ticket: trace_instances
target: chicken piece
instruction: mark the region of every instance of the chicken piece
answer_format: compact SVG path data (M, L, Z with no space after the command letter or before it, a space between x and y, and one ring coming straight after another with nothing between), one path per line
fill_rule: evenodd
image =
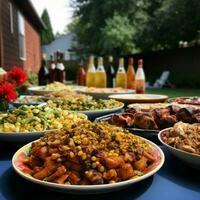
M126 114L117 115L113 115L111 119L111 123L117 125L124 127L128 126L132 126L134 122L134 118L133 114L125 113Z
M123 165L122 166L118 171L118 174L121 180L127 180L131 178L135 175L135 173L131 164L130 163L126 163Z
M38 166L41 166L43 163L44 162L34 156L31 155L29 159L24 161L23 163L26 164L33 169Z
M70 182L70 183L74 184L78 184L80 182L80 178L78 176L75 172L71 172L68 177L68 178Z
M200 121L200 109L196 109L194 110L193 111L193 116L196 122L199 123Z
M93 184L97 184L95 185L102 184L104 183L104 181L101 173L93 169L90 170L85 172L85 177Z
M170 105L168 106L167 107L167 108L169 111L171 115L175 115L181 108L180 106L176 105Z
M189 107L187 108L182 108L177 112L176 116L179 122L180 121L188 123L194 123L195 121L195 119L193 115L194 109L194 108Z
M84 178L80 180L82 181L79 182L80 185L91 185L91 183L88 179Z
M57 148L49 148L48 150L49 154L51 154L59 152L59 149Z
M135 154L132 152L126 152L124 158L125 162L133 162L136 158Z
M48 177L48 181L50 181L50 182L54 180L55 179L56 179L61 176L65 174L66 173L66 169L63 165L57 168L59 169L55 170L57 171L55 172L50 176Z
M124 164L124 160L120 157L114 156L116 157L108 157L104 156L100 158L101 162L104 163L105 166L109 169L115 169L120 167Z
M125 113L135 114L136 113L142 110L138 107L134 107L136 108L131 108L125 109Z
M117 174L117 173L115 169L111 169L103 173L103 178L109 181L110 180L116 180L118 175Z
M134 125L136 128L149 129L154 130L158 129L158 128L153 118L150 113L142 112L137 112L139 113L135 113L134 116Z
M51 160L51 157L47 157L45 162L44 164L44 168L40 171L34 174L33 177L40 180L44 179L44 178L49 176L56 171L56 170L60 164L56 163L55 161Z
M144 171L147 166L147 163L148 159L144 156L142 156L139 160L134 162L133 165L134 169L141 171Z
M153 117L156 123L160 130L161 129L162 129L173 126L177 121L177 120L175 115L170 115L170 110L166 108L156 108L158 109L154 109L152 112Z
M56 183L60 184L64 184L66 179L69 177L69 174L64 174L55 180L53 181Z

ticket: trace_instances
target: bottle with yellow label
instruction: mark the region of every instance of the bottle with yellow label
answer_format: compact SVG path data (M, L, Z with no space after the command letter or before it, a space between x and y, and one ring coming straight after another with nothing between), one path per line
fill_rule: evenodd
M95 86L99 88L105 88L107 84L107 78L105 70L103 64L103 59L104 58L100 57L98 59L98 65L95 75Z
M125 59L121 58L119 60L119 65L118 70L116 76L116 87L127 88L127 78L126 71L124 67L124 60Z
M95 57L91 56L89 58L88 71L87 69L86 80L86 86L89 87L95 87L95 76L96 70L94 64L94 58Z

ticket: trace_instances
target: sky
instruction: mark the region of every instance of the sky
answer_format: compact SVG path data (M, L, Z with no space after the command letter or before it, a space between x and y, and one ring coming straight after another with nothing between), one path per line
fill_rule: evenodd
M70 0L31 0L39 16L41 16L42 13L45 8L47 9L49 14L53 30L54 33L58 32L62 33L64 30L65 26L71 22L72 20L73 10L70 6Z

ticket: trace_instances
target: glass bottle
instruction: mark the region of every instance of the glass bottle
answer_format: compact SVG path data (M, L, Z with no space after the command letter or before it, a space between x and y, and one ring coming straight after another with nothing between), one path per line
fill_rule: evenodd
M135 76L134 63L134 59L130 57L129 59L129 63L127 71L127 88L130 89L134 89L135 91Z
M104 58L100 57L98 59L98 65L95 76L95 86L99 88L105 88L107 84L107 78L105 70L103 64L103 59Z
M94 58L95 57L91 56L89 58L88 71L87 69L86 80L86 86L89 87L95 87L95 76L96 70L94 64Z
M143 68L143 60L141 59L139 60L138 61L138 67L135 78L136 88L136 93L139 94L144 94L145 92L145 74Z
M127 78L126 71L124 67L124 60L125 59L121 58L119 60L119 65L118 70L116 76L116 87L127 88Z
M84 67L83 62L82 60L79 64L79 68L77 74L77 84L83 86L85 85L86 73Z

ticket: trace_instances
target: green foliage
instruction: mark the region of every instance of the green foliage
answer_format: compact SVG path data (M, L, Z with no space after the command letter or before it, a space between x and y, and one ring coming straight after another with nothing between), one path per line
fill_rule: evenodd
M51 24L49 15L47 9L44 9L43 13L42 14L41 18L43 21L46 27L46 30L43 30L41 33L41 39L42 45L48 44L54 40L54 36L53 31Z
M77 17L78 18L74 18L72 22L67 25L64 30L65 33L69 32L67 31L72 31L72 33L79 22L79 18Z
M134 29L131 25L128 18L125 16L121 16L115 13L113 17L106 20L106 24L104 28L102 30L102 46L103 44L102 52L106 54L117 54L119 55L124 54L133 53L134 45L132 41L132 39L134 35Z
M29 70L26 71L26 72L28 76L28 80L27 81L29 85L38 85L38 77L37 73L35 73Z
M197 32L200 28L200 0L120 0L71 0L75 11L74 16L77 20L72 25L72 29L70 29L76 33L76 50L83 53L105 54L110 53L119 55L120 54L129 54L138 51L145 51L158 50L166 48L172 48L177 47L180 40L189 41L193 40L196 36Z

